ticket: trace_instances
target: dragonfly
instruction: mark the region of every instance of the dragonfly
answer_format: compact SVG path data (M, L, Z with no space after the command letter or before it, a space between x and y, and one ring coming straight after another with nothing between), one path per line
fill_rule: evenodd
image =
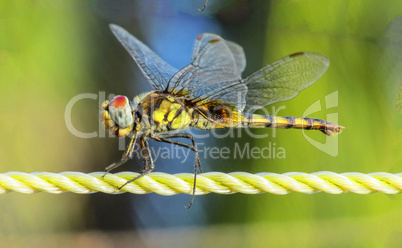
M121 159L106 167L104 176L112 170L123 164L132 158L135 145L138 140L142 152L143 168L139 175L123 184L119 189L153 171L155 167L151 154L148 139L173 144L192 150L195 154L194 173L194 178L191 201L188 208L192 205L195 195L197 172L201 172L201 165L196 143L192 135L185 131L189 128L207 129L228 128L275 128L317 130L327 135L338 134L343 127L328 121L306 117L287 117L253 114L256 110L273 103L294 98L299 92L313 83L325 72L329 65L328 57L316 53L308 52L301 52L290 55L262 68L244 79L240 77L246 66L245 54L241 46L233 42L226 40L215 34L205 33L198 36L195 41L192 52L191 63L179 70L167 63L140 41L120 26L110 24L111 31L125 48L138 65L141 71L154 90L134 97L132 101L126 96L119 95L111 100L107 100L102 104L101 119L104 127L117 137L124 137L129 136L131 140ZM188 139L189 143L176 140L174 138L181 138Z

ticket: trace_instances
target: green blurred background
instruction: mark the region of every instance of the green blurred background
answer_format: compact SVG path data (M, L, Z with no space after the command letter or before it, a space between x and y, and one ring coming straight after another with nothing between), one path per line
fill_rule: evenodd
M331 63L329 69L316 83L288 102L276 104L272 107L287 106L279 114L289 116L301 116L310 105L319 100L323 109L312 116L325 119L332 113L338 113L338 122L347 128L338 136L338 155L333 157L311 145L299 130L278 130L275 137L264 139L251 139L243 130L238 137L219 139L206 139L199 142L221 147L236 144L263 147L270 142L286 149L286 159L203 160L204 171L230 172L234 171L282 173L296 171L310 173L320 171L371 173L379 171L395 173L402 172L402 115L401 111L402 55L402 2L393 0L325 1L320 0L294 1L210 1L204 13L198 13L204 1L12 1L0 0L0 87L2 112L0 116L0 158L1 172L14 171L28 172L43 171L55 172L70 171L92 172L99 171L121 156L116 137L83 139L73 136L66 127L64 114L67 103L76 95L84 93L126 94L131 97L150 88L134 63L108 29L109 22L121 25L142 40L176 68L180 68L190 61L192 43L198 33L214 32L243 46L247 57L246 76L268 63L297 51L313 51L329 56ZM55 195L41 193L30 195L10 193L0 196L0 247L7 247L161 247L385 247L402 247L402 196L380 194L362 195L352 194L332 195L321 193L310 195L295 193L283 196L267 194L255 195L209 195L197 197L192 209L187 211L182 207L189 202L189 196L128 195L78 195L70 193ZM86 99L77 103L72 110L72 121L76 129L82 132L104 132L99 129L99 100ZM182 165L173 160L156 162L156 170L172 173L192 171L191 160ZM325 109L325 96L337 90L339 99L337 108ZM140 162L132 160L123 170L139 170ZM319 133L308 133L310 137L325 143L325 136ZM273 130L257 130L259 135Z

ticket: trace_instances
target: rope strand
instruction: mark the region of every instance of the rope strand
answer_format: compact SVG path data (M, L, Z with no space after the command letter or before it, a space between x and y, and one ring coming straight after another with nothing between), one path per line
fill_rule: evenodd
M339 194L349 192L360 194L366 194L376 192L381 192L387 194L396 194L402 192L402 173L394 174L379 172L365 174L353 172L337 174L336 172L323 172L310 173L292 172L282 174L270 173L263 173L253 174L242 172L225 173L215 172L204 173L197 176L196 195L201 195L211 193L225 194L240 193L248 194L267 193L282 195L294 192L309 194L319 192L323 192L331 194ZM41 191L56 194L64 192L71 192L81 194L87 194L97 192L112 194L128 192L136 194L146 194L152 192L163 195L173 195L181 193L192 194L193 174L183 173L173 175L155 172L141 178L118 190L119 186L123 185L126 181L136 177L139 173L129 172L122 172L115 174L108 174L102 179L103 172L95 172L87 174L79 172L64 172L60 173L38 172L32 173L9 172L0 174L0 194L12 191L29 194Z

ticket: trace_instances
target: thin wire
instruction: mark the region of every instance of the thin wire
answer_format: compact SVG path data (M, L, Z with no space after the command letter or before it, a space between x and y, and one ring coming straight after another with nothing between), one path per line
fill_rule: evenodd
M205 0L204 5L202 9L198 9L199 12L203 12L205 9L208 3L208 0Z
M242 193L247 194L270 193L280 195L296 192L308 194L322 192L333 194L339 194L349 192L360 194L366 194L376 192L381 192L387 194L396 194L402 192L402 173L395 174L380 172L365 174L353 172L345 173L323 172L310 173L292 172L282 174L270 173L263 173L253 174L242 172L235 172L227 174L218 172L211 172L197 175L196 196L210 193L225 194ZM41 191L56 194L66 192L85 194L100 192L111 194L117 194L127 192L135 194L146 194L152 192L163 195L173 195L181 193L192 194L193 174L189 173L182 173L173 175L155 172L147 175L126 185L121 190L117 189L130 179L136 177L139 173L129 172L122 172L115 174L108 174L102 179L103 172L96 172L87 174L79 172L64 172L60 173L38 172L32 173L9 172L0 174L0 194L12 191L27 194Z

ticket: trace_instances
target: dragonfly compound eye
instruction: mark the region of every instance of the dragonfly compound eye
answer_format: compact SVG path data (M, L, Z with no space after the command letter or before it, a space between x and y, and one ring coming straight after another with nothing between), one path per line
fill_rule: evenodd
M129 101L127 97L123 96L118 96L113 99L113 100L109 102L108 109L108 111L112 120L121 128L126 128L132 125L134 120L133 118L132 109Z

